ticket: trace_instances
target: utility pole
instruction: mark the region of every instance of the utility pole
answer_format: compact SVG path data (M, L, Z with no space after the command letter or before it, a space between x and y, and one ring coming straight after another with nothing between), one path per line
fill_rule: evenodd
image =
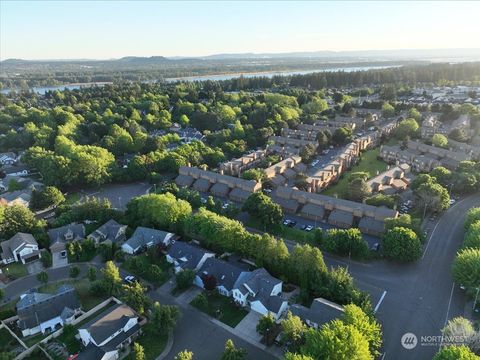
M480 287L478 287L477 286L476 291L477 289L475 299L474 301L472 310L476 311L475 310L477 301L480 289Z

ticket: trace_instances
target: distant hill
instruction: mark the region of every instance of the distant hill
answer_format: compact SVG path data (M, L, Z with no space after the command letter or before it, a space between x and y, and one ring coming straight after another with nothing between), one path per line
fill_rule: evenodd
M112 63L136 66L163 64L171 62L179 61L183 62L190 61L210 60L215 61L231 60L276 59L306 59L342 62L363 61L445 61L476 61L480 60L480 48L473 49L413 49L391 50L344 51L323 51L301 52L271 53L230 53L216 54L205 56L174 56L170 57L160 56L141 57L135 56L128 56L117 59L100 60L96 59L46 60L34 60L8 59L0 62L6 65L22 65L34 63L56 62L59 63L77 63L104 64Z

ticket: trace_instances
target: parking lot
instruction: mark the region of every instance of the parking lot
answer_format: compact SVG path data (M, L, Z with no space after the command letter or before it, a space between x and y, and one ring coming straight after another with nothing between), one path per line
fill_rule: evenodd
M137 183L119 184L115 184L105 185L100 188L96 189L90 189L82 190L81 193L83 194L82 198L87 197L96 197L100 199L107 199L112 203L112 207L120 209L125 209L127 203L134 197L146 194L151 186L150 184L143 182L135 182Z

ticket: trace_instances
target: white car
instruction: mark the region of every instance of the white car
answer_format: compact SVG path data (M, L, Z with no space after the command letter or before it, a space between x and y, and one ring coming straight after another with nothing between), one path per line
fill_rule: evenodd
M456 201L455 199L450 199L450 205L454 205Z
M124 278L124 282L129 284L133 284L136 280L135 276L131 275L129 275Z

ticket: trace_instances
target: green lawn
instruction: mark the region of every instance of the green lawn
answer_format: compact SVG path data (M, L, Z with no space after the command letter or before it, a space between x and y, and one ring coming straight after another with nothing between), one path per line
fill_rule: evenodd
M35 335L24 338L22 340L26 345L29 348L36 344L42 340L50 334L42 334L40 331L40 333Z
M299 243L308 243L312 244L314 241L314 232L307 232L303 230L296 228L292 228L282 225L278 225L269 227L265 229L256 219L250 219L246 222L246 226L254 228L262 231L266 230L266 232L279 237L290 240L295 241Z
M69 194L66 196L65 205L72 205L79 201L81 199L81 195L79 192L75 192L70 194Z
M379 156L380 148L376 148L362 153L360 161L348 171L343 174L343 175L337 183L329 187L325 190L321 192L323 195L334 196L336 195L340 198L345 198L347 190L349 181L349 175L354 172L368 172L371 178L372 177L376 176L377 172L382 172L387 170L387 164L382 161L377 159L378 154Z
M7 265L2 268L3 273L4 273L9 276L10 279L14 280L25 276L29 274L28 273L27 269L24 264L18 263L12 263Z
M20 345L17 340L13 337L7 329L1 327L0 332L0 353L13 351L12 350L15 348Z
M134 275L147 281L152 283L158 287L165 283L170 276L172 265L167 262L164 256L150 256L146 254L136 256L127 258L123 263L121 267ZM162 275L159 277L153 276L153 274L149 271L152 265L157 265L162 271Z
M231 327L235 327L248 313L245 309L238 307L231 298L221 295L216 290L211 292L205 292L199 295L191 301L191 305L203 312L211 316L216 318ZM204 304L197 298L203 294L204 294L208 303Z
M80 279L73 279L61 281L55 283L51 283L40 286L38 289L39 292L50 293L54 294L59 286L67 284L74 286L77 291L82 307L83 311L88 311L101 302L107 299L107 296L94 294L90 291L90 286L91 284L88 278L82 278Z
M162 352L165 348L168 339L168 335L159 335L151 331L148 323L142 328L143 334L138 337L135 341L136 342L143 346L145 353L145 360L155 360ZM133 351L126 357L126 360L134 360L135 358Z
M17 301L18 303L19 298L16 298L11 301L1 306L0 307L0 320L4 320L11 317L16 315L16 311L15 308Z

